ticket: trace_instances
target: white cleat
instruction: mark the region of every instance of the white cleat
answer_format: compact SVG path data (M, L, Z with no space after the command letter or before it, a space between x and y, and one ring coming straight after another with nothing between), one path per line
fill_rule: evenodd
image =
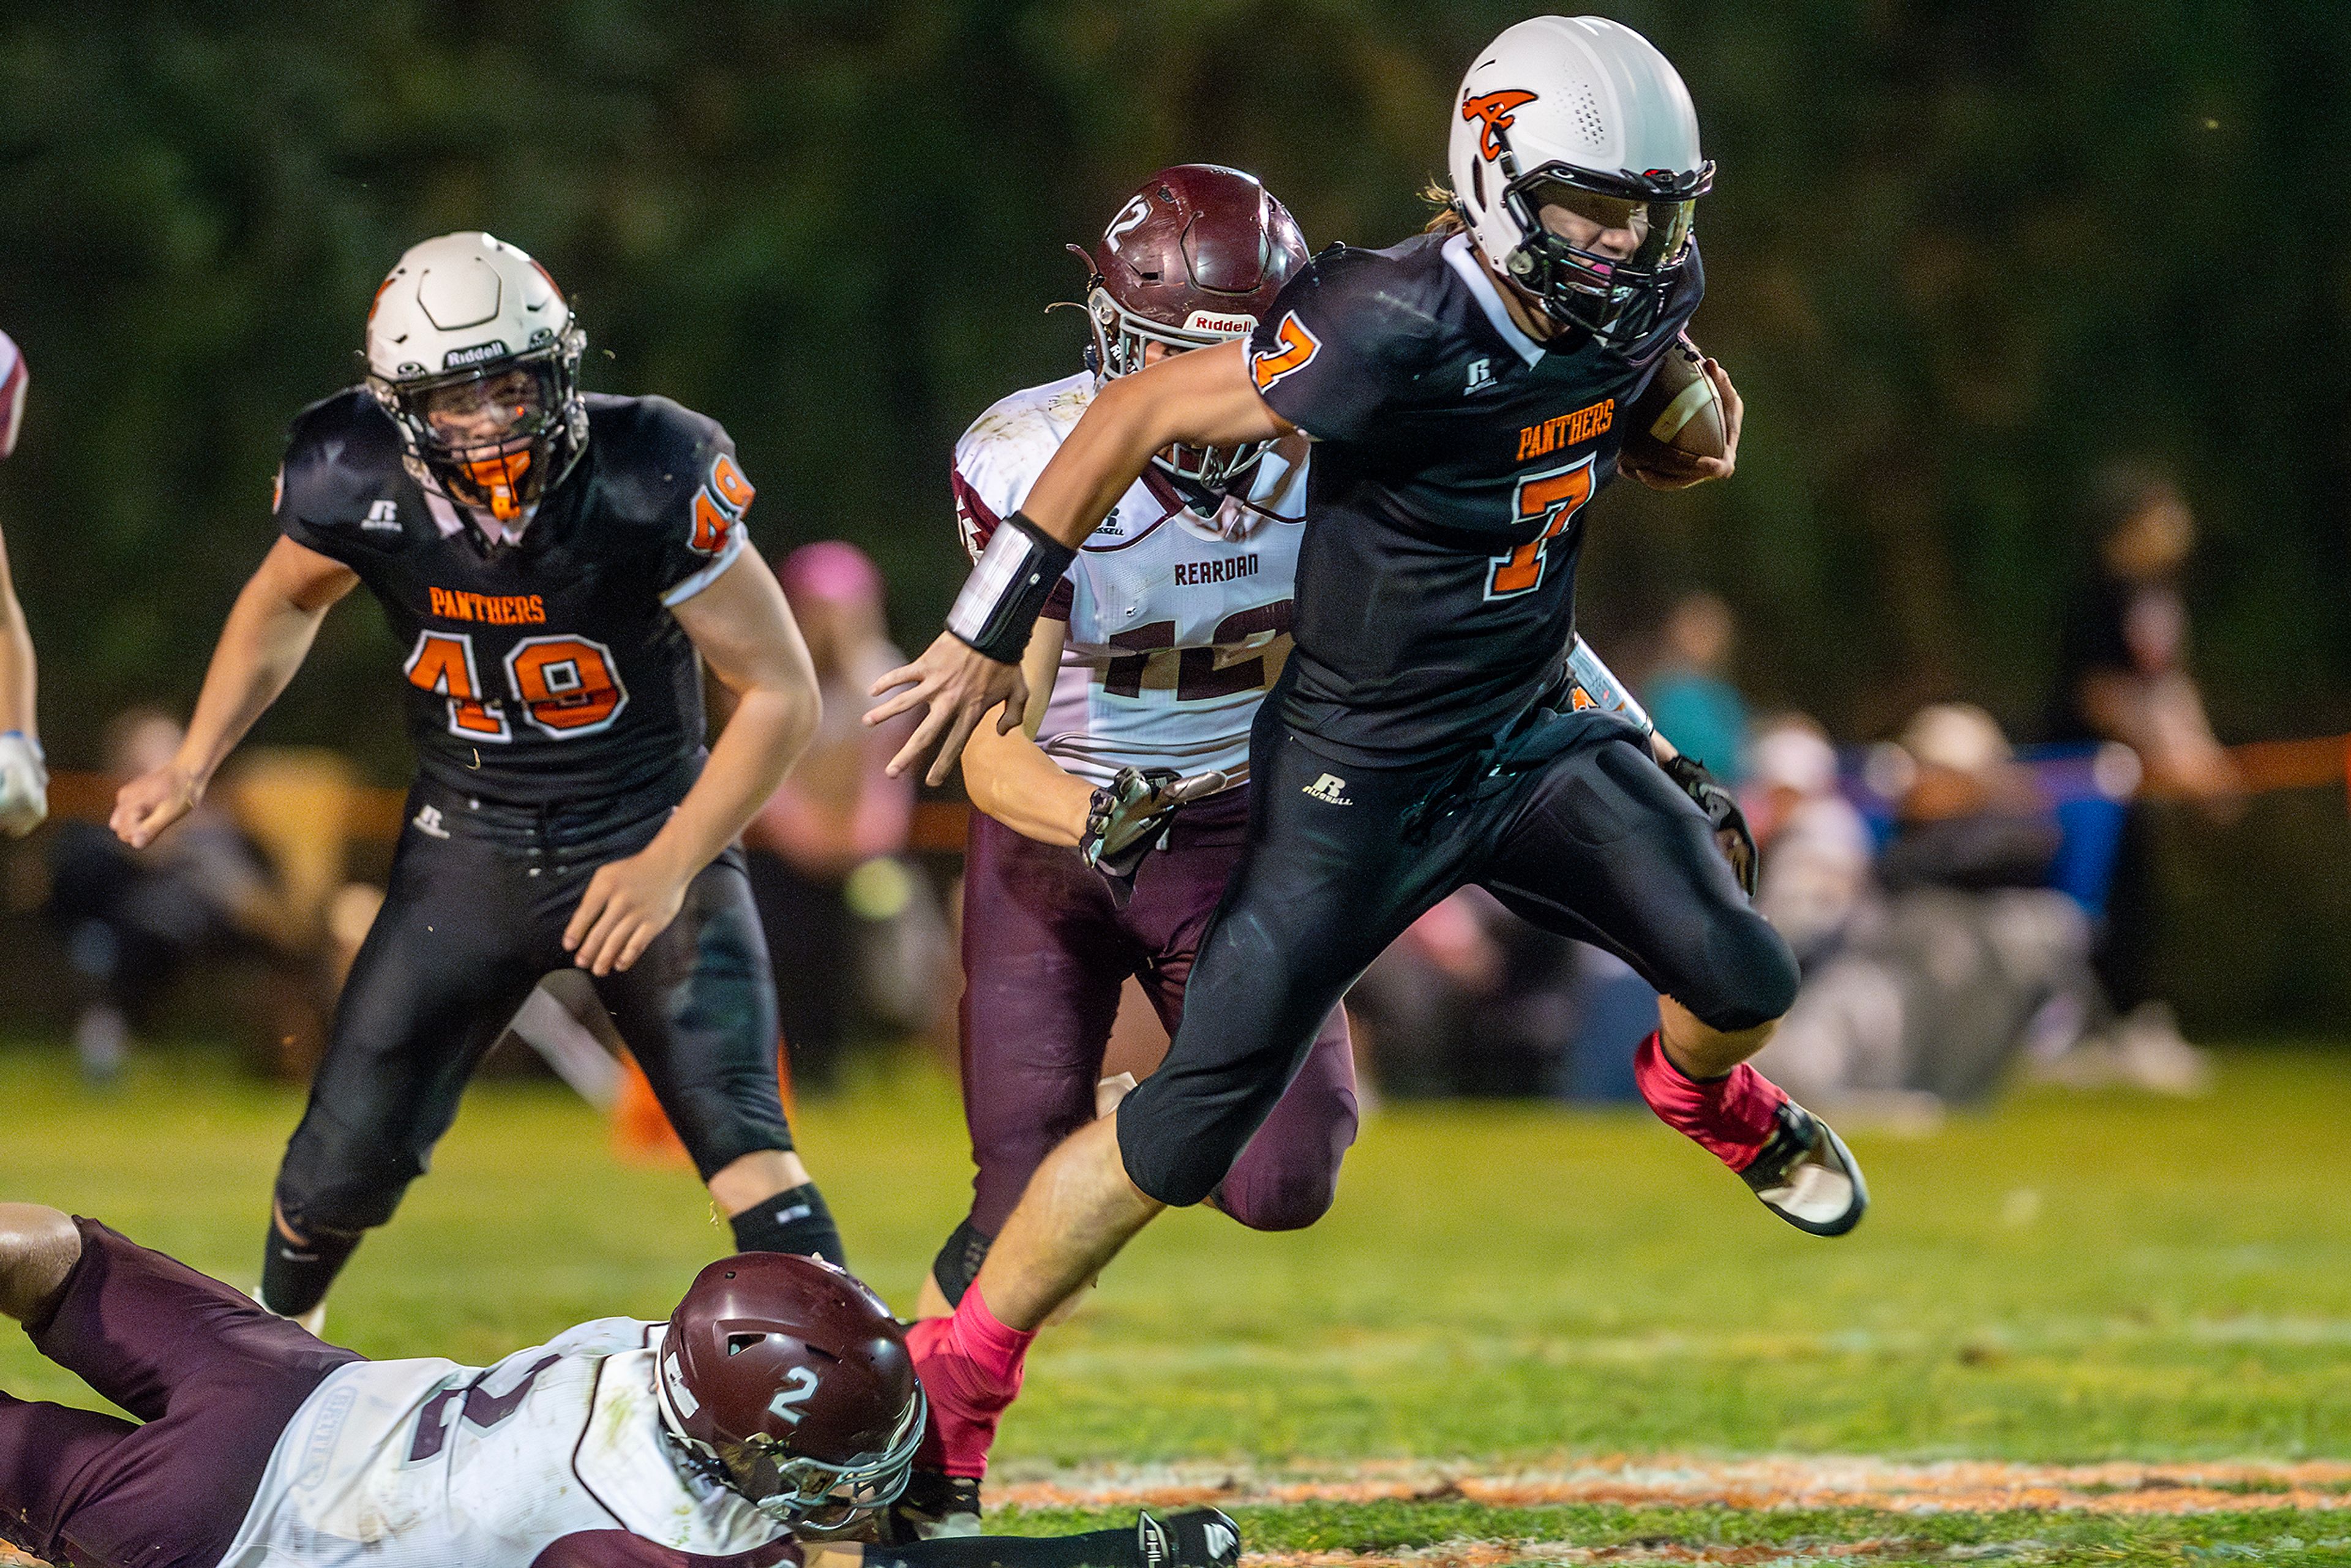
M1752 1162L1740 1174L1765 1206L1789 1223L1813 1235L1830 1237L1844 1235L1858 1225L1869 1204L1865 1179L1845 1144L1826 1124L1791 1100L1776 1111L1777 1131Z

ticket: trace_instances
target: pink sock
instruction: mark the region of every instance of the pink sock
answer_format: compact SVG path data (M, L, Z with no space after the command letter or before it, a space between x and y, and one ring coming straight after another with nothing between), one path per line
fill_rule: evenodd
M1019 1394L1027 1350L1036 1333L1011 1329L994 1317L976 1285L968 1289L952 1316L921 1321L909 1332L908 1341L916 1370L930 1404L930 1418L916 1464L951 1476L977 1479L984 1478L987 1457L1000 1416Z
M1673 1063L1663 1049L1660 1034L1653 1032L1641 1043L1635 1061L1636 1082L1644 1098L1661 1120L1714 1154L1735 1172L1750 1165L1776 1130L1775 1112L1787 1094L1744 1062L1722 1078L1693 1080Z

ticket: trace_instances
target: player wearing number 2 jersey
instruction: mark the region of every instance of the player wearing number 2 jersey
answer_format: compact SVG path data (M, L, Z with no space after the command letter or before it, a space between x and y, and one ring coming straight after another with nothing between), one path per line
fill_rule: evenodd
M277 1179L261 1288L268 1306L311 1314L365 1229L384 1224L452 1118L470 1071L540 977L569 962L587 969L744 1249L812 1251L840 1260L839 1236L795 1154L778 1100L773 982L734 838L807 742L819 700L807 653L775 580L745 536L752 487L719 425L664 399L581 396L575 377L584 339L546 271L515 247L476 232L429 240L409 251L379 291L368 325L370 382L311 407L294 421L275 504L282 537L232 612L179 758L122 789L115 829L141 846L185 811L228 750L294 674L326 609L360 582L377 597L402 652L403 697L420 762L384 904L344 986L329 1047ZM726 731L704 760L703 664L739 698Z
M1130 479L1164 446L1311 436L1316 444L1298 577L1297 650L1256 720L1248 841L1194 967L1183 1021L1162 1067L1120 1104L1114 1126L1081 1129L1039 1168L953 1318L920 1324L912 1343L934 1409L927 1463L976 1474L1038 1324L1165 1206L1201 1202L1277 1105L1329 1009L1392 938L1452 889L1476 882L1538 925L1609 947L1665 992L1664 1030L1641 1047L1636 1076L1657 1113L1736 1171L1775 1214L1819 1235L1850 1230L1866 1202L1858 1170L1834 1134L1744 1064L1793 997L1797 972L1784 943L1751 908L1715 839L1720 791L1682 758L1658 759L1624 716L1573 705L1573 573L1586 504L1618 466L1629 410L1698 302L1703 284L1690 222L1711 176L1687 89L1668 60L1637 33L1604 18L1541 16L1509 28L1472 63L1452 108L1452 199L1437 231L1382 251L1335 247L1290 280L1247 344L1196 350L1106 388L992 539L937 643L883 685L912 686L869 716L929 707L900 766L943 737L951 754L972 720L1023 689L1016 661L1050 584ZM1729 474L1735 453L1738 399L1709 361L1729 436L1724 455L1641 469L1665 488Z
M976 1166L973 1206L934 1264L935 1312L956 1303L1034 1168L1058 1142L1094 1116L1105 1049L1125 982L1134 978L1171 1031L1178 1023L1198 941L1239 852L1248 816L1249 727L1289 654L1294 574L1306 497L1305 442L1237 450L1171 449L1134 482L1082 548L1050 601L1028 654L1035 695L1024 731L981 737L965 755L965 776L975 802L967 864L962 1030L965 1103ZM1245 334L1306 256L1295 222L1252 176L1196 163L1159 171L1122 206L1089 257L1090 371L1003 398L957 444L951 482L965 544L977 559L1106 381L1162 357ZM1328 1209L1358 1115L1344 1013L1333 1007L1321 1021L1306 1067L1214 1194L1217 1207L1253 1229L1302 1228ZM1196 780L1189 803L1144 822L1126 854L1101 854L1111 817L1152 809L1146 780ZM944 1517L977 1507L920 1472L900 1516L925 1504Z
M135 1418L0 1396L0 1539L48 1563L110 1568L1233 1568L1239 1543L1232 1521L1210 1509L1083 1535L945 1542L887 1550L797 1538L856 1523L903 1487L925 1408L900 1329L880 1299L842 1271L808 1258L744 1253L705 1268L665 1321L602 1318L481 1368L432 1357L373 1363L323 1343L232 1289L98 1224L37 1205L0 1204L0 1312L22 1321L34 1347Z

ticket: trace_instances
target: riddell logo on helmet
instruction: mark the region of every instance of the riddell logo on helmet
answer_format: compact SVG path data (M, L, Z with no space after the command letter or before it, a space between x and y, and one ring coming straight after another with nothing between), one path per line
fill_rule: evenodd
M1186 330L1209 331L1238 335L1251 332L1257 325L1257 317L1247 313L1223 313L1196 308L1186 319L1185 325Z
M494 340L466 348L449 350L444 357L444 370L458 369L508 356L510 351L503 340Z
M1477 97L1465 99L1461 110L1463 120L1481 120L1480 152L1488 160L1499 159L1504 150L1498 133L1512 125L1516 109L1534 100L1538 95L1531 91L1517 89L1501 89Z

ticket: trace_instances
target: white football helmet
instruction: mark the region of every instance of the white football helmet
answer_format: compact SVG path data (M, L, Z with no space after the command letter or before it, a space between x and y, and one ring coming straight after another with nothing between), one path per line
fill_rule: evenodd
M465 231L428 239L407 250L377 292L365 331L370 390L399 427L412 475L459 502L510 522L564 477L585 447L589 422L578 390L578 368L586 340L551 277L525 252L484 232Z
M1530 18L1505 30L1479 57L1463 78L1450 135L1449 165L1454 198L1470 232L1490 262L1556 320L1584 329L1607 346L1638 360L1646 357L1687 261L1695 203L1711 185L1714 166L1701 155L1697 117L1686 87L1670 61L1640 34L1606 18L1547 16ZM1637 247L1624 256L1580 247L1543 227L1537 215L1546 204L1561 204L1607 227L1632 229Z

